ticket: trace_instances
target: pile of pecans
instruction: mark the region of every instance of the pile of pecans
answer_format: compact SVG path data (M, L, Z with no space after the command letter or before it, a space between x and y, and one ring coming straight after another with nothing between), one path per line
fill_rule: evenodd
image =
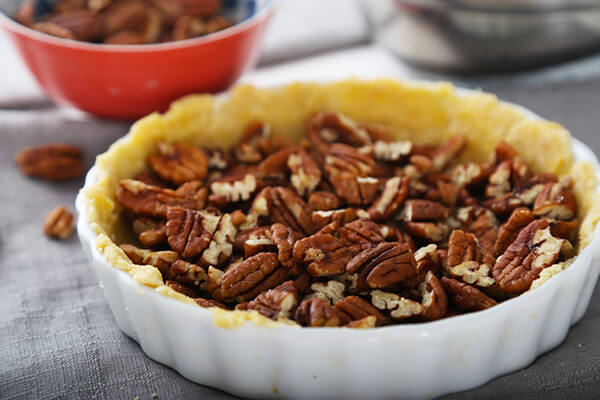
M157 152L148 158L149 171L121 181L116 196L140 243L120 245L133 263L154 265L161 272L167 286L194 299L200 306L255 311L269 318L292 320L303 326L341 326L366 328L404 322L431 321L465 312L482 310L527 291L543 269L572 256L577 209L569 178L561 181L553 174L534 174L509 145L500 142L490 163L456 162L468 142L465 136L455 136L440 146L419 145L408 141L396 141L380 126L359 124L338 112L316 113L308 122L306 139L296 146L284 138L270 135L269 127L261 123L250 124L237 147L227 150L201 148L182 143L158 143Z
M52 13L40 19L36 19L36 3L32 0L25 0L15 16L16 21L44 33L63 38L81 41L111 44L141 44L158 43L188 39L216 32L232 25L231 21L218 14L221 10L221 0L58 0Z

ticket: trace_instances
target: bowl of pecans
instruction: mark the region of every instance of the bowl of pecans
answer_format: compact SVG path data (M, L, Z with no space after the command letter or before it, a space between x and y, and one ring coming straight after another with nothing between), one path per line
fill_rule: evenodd
M599 168L594 154L561 126L484 93L456 89L449 84L425 84L416 82L348 80L330 83L296 83L270 90L240 85L224 96L194 95L177 101L165 115L153 114L142 119L95 162L77 199L79 237L105 292L120 329L137 341L148 356L173 368L188 379L250 398L427 398L467 389L530 364L537 356L557 346L585 312L598 277L600 200L597 180Z
M45 93L55 102L72 106L102 117L134 119L155 111L164 111L174 99L190 93L221 91L234 83L241 74L256 61L262 36L268 20L273 10L273 0L57 0L53 1L7 0L0 2L0 25L6 30Z

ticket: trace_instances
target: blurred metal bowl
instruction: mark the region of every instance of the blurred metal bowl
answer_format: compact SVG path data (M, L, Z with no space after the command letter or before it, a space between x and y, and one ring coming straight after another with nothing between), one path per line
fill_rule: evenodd
M370 22L375 40L409 62L435 69L463 72L494 72L525 69L563 61L595 52L600 50L600 0L373 0L361 0L361 4Z

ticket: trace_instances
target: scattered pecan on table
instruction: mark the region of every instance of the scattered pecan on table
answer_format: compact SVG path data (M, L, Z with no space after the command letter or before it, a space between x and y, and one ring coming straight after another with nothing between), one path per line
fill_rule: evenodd
M307 140L296 146L283 138L271 136L267 125L256 123L249 125L240 144L232 149L208 149L181 143L159 143L155 154L148 157L148 169L132 179L121 180L116 195L138 241L120 245L134 263L153 265L161 271L166 285L194 299L200 306L255 311L269 318L292 320L303 326L336 326L364 328L394 324L436 320L466 312L486 309L528 290L542 270L569 257L578 213L569 178L561 180L551 174L534 174L507 143L499 143L492 161L458 163L458 157L468 144L465 136L456 136L439 146L392 140L386 129L358 123L337 112L315 114L308 123Z
M82 149L74 145L63 143L55 143L23 148L15 156L15 161L22 173L28 176L36 177L52 181L62 181L76 178L81 176L84 172L83 153Z
M57 1L52 12L36 19L36 2L32 0L25 0L14 17L16 21L43 33L62 38L81 41L110 44L127 44L131 45L167 42L188 39L213 33L231 26L232 22L220 14L222 7L221 0L61 0Z
M49 237L64 240L70 236L74 229L73 224L74 217L72 213L68 211L65 206L59 206L52 210L46 217L43 226L44 233Z

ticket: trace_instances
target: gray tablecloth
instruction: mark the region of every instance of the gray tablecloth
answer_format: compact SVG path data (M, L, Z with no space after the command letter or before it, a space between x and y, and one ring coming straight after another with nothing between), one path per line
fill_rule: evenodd
M82 180L60 184L51 184L22 177L11 161L14 153L22 147L46 142L65 141L80 145L86 150L88 166L92 164L94 156L127 131L128 124L85 118L71 112L50 108L38 110L0 110L0 399L35 398L162 399L187 398L226 399L229 395L189 382L173 371L146 358L137 344L120 332L75 235L65 242L48 240L40 231L45 213L57 205L66 204L71 207ZM589 309L580 323L573 327L564 343L552 352L542 356L526 369L500 378L471 391L448 396L449 399L511 398L542 399L596 399L600 396L600 294L597 289ZM544 115L548 115L562 123L599 153L600 149L598 100L600 93L600 81L572 85L530 89L519 87L496 88L502 97L521 103Z

